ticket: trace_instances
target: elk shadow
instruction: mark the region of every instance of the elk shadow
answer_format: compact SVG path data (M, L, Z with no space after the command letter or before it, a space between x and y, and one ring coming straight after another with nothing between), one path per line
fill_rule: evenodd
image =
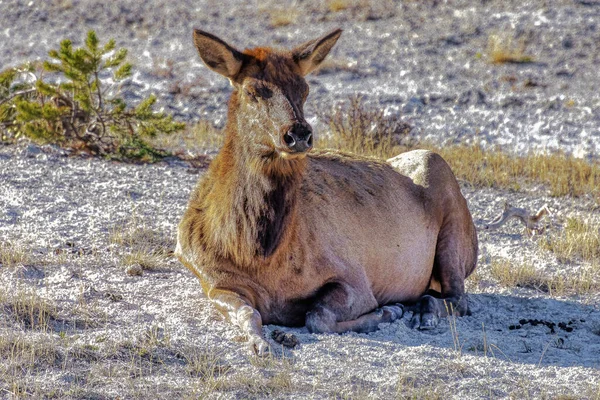
M429 346L459 352L464 355L493 357L514 363L544 366L600 368L600 310L598 306L583 304L575 301L499 294L469 294L469 303L472 314L468 316L442 319L436 329L425 331L410 328L411 312L406 312L402 318L390 324L380 324L381 330L367 334L347 333L343 335L360 338L363 344L374 347L381 347L383 352L389 353L391 348L403 349L407 347ZM321 335L309 334L306 328L285 328L277 327L298 336L301 343L312 343L322 340ZM269 326L267 330L274 330L275 326Z

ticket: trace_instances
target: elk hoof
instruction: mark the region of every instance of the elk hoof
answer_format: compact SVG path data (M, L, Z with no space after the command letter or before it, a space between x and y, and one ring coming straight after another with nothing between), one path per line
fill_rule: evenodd
M257 337L251 337L248 342L248 346L253 353L259 357L267 357L273 353L270 346L268 342L261 337L255 336Z
M271 334L272 339L277 343L289 348L293 348L299 344L299 341L296 336L290 333L287 333L276 328Z
M425 313L421 315L419 329L422 330L429 330L433 329L438 326L439 321L438 317L435 314L431 313Z
M414 329L425 330L431 330L437 327L439 322L439 318L435 314L431 313L422 313L424 314L415 313L410 323L410 327Z
M381 322L390 323L402 317L402 316L404 312L403 306L399 304L394 305L384 306L383 306L381 310L383 311L382 319Z

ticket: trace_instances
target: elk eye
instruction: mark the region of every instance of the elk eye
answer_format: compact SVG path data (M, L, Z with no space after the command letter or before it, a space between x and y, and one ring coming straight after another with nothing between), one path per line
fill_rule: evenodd
M246 90L244 91L247 97L251 99L253 101L257 101L257 98L256 93L248 89L244 89Z
M268 99L272 97L274 95L273 94L272 90L265 86L261 86L257 88L256 92L257 96L263 99Z

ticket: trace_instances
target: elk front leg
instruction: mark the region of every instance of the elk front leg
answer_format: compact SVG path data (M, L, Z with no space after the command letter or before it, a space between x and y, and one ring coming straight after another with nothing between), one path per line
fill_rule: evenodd
M262 331L262 319L259 311L250 305L248 301L238 294L232 291L220 289L211 289L208 294L209 298L220 312L232 323L240 328L247 337L250 349L256 354L260 356L264 356L270 354L270 347L267 341L263 338Z
M329 283L321 289L314 306L306 315L306 327L312 333L323 333L327 332L340 333L351 331L365 333L377 330L379 323L392 322L402 316L403 310L402 305L388 305L376 310L378 304L368 288L361 290L344 283Z

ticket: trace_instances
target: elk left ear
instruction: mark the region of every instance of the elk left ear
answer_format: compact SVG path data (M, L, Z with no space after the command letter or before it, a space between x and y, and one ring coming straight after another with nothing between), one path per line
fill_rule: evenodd
M296 62L300 67L302 75L304 76L312 72L318 67L328 54L337 41L343 31L339 28L319 38L302 44L292 51L293 57Z

